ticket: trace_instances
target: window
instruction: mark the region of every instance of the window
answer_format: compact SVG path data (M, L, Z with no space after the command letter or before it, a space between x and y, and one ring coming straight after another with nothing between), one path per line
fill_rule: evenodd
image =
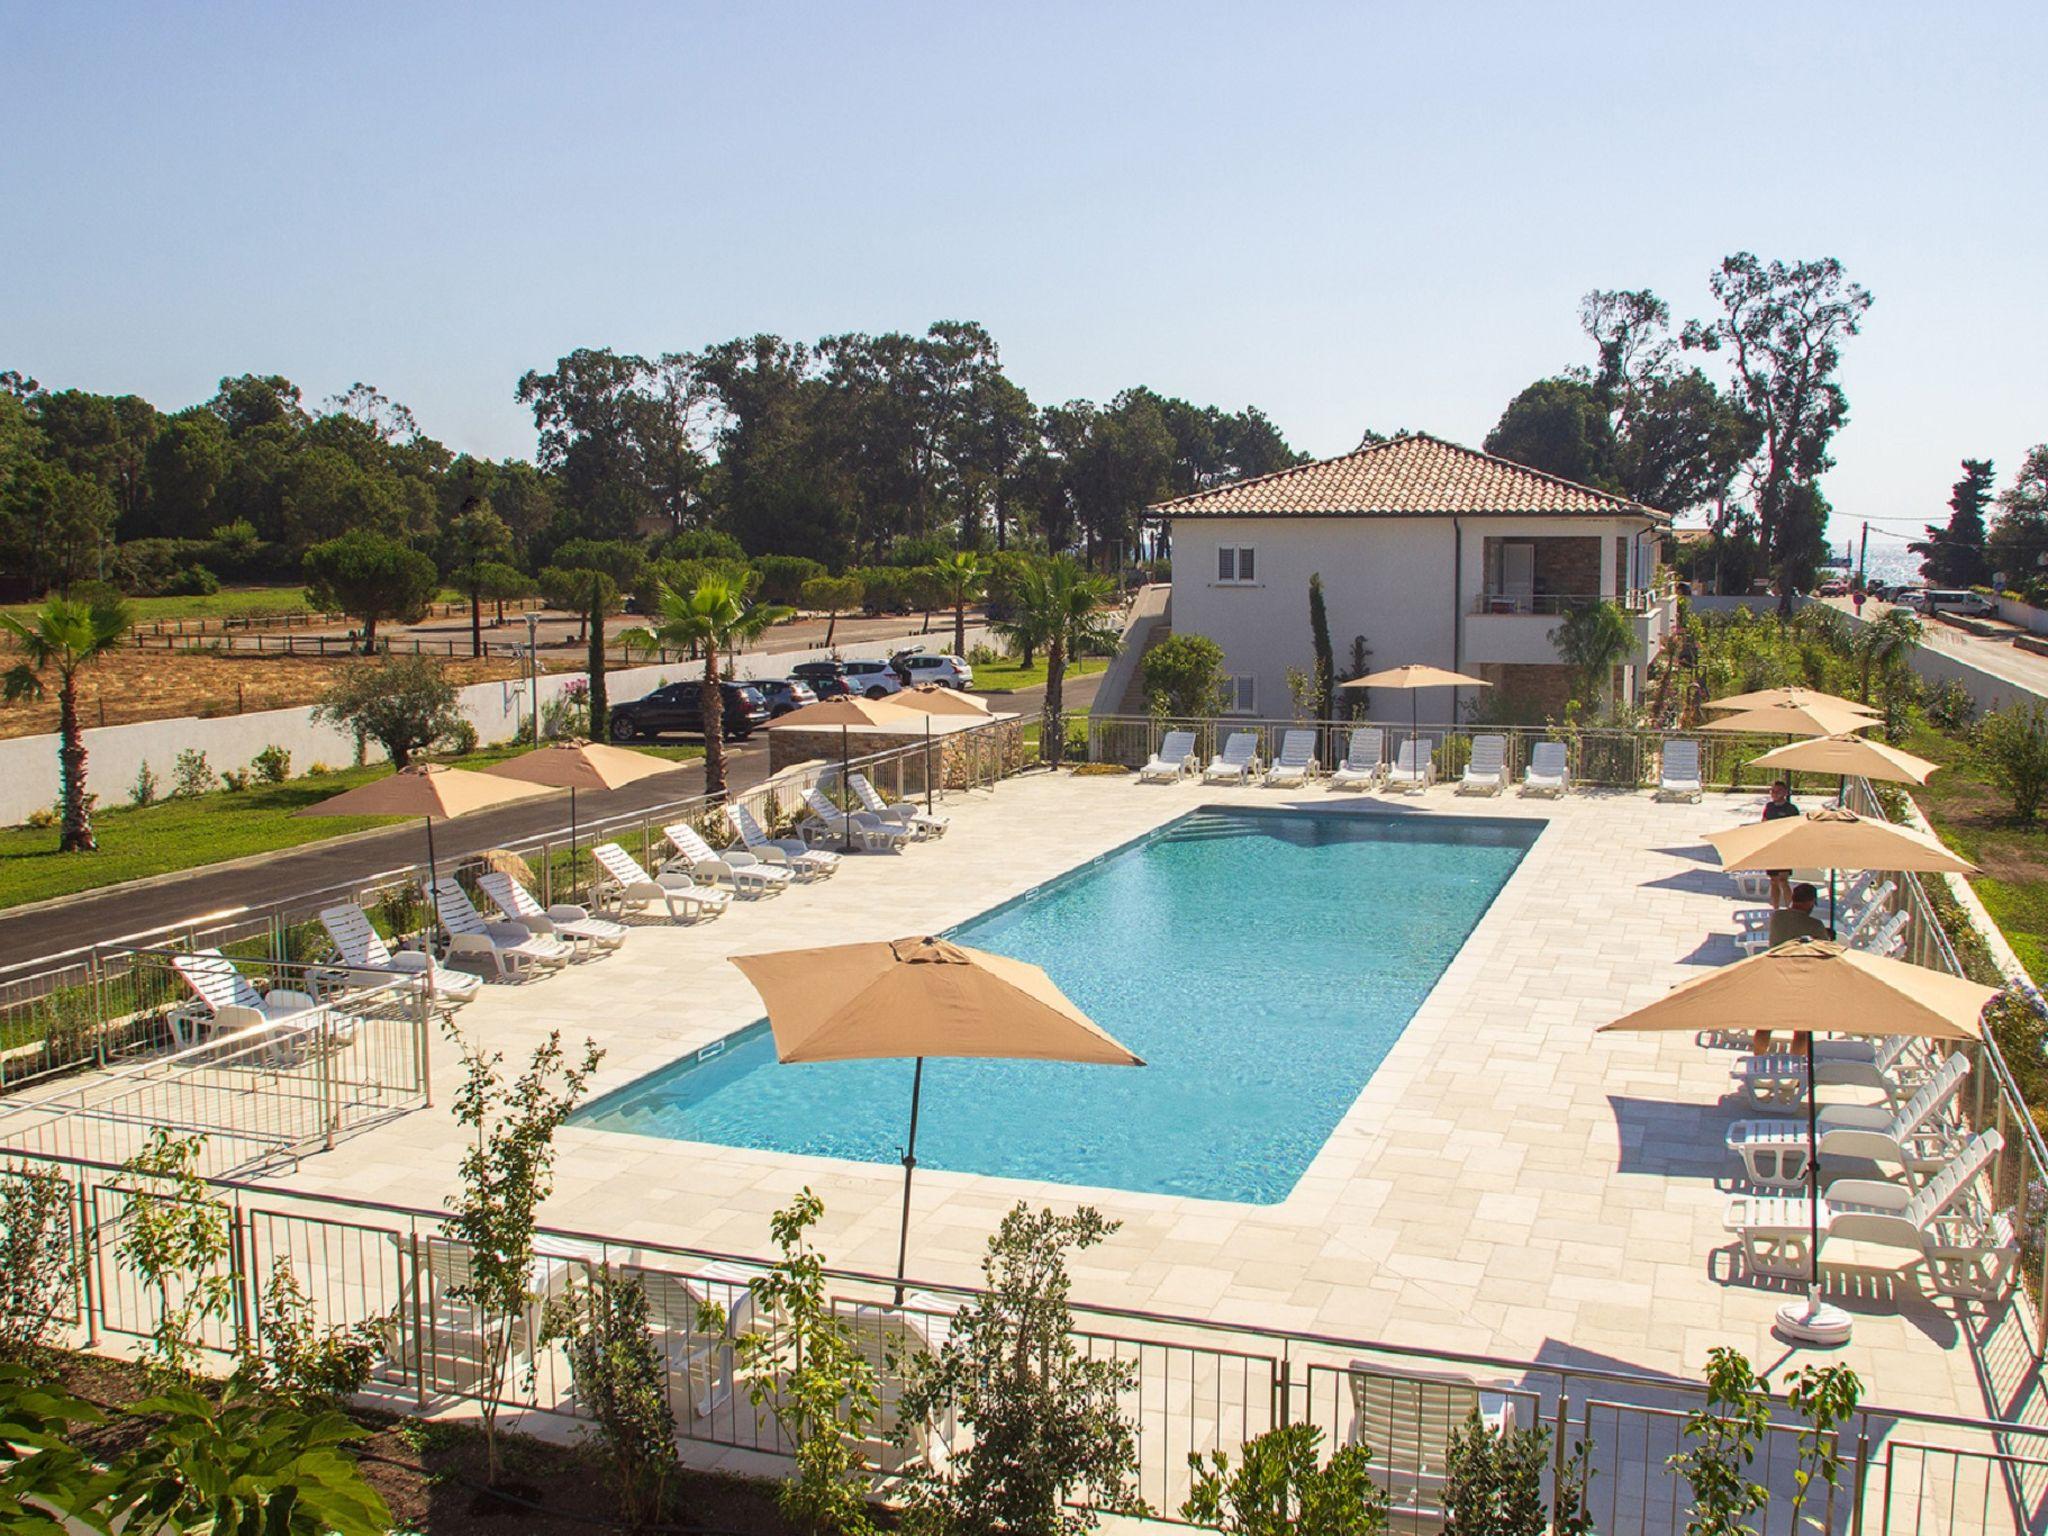
M1255 677L1247 675L1229 677L1230 698L1227 713L1240 714L1252 714L1256 712Z
M1218 548L1217 582L1222 583L1240 584L1253 582L1255 578L1255 550L1251 547L1224 546Z

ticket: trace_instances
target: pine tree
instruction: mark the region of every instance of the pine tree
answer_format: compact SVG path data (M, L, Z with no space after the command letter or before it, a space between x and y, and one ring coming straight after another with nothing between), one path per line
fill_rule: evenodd
M1922 574L1935 586L1963 588L1987 584L1991 575L1987 556L1985 510L1992 498L1994 476L1992 460L1965 460L1960 464L1964 475L1954 484L1949 502L1951 516L1946 528L1926 525L1927 539L1909 544L1909 550L1922 556Z

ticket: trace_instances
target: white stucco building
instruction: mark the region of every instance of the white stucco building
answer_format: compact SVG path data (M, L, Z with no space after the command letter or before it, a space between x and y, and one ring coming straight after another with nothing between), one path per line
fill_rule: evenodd
M1617 670L1616 686L1629 698L1673 617L1673 598L1659 590L1658 545L1670 516L1650 508L1420 433L1365 446L1350 454L1197 493L1150 509L1169 528L1172 555L1171 630L1208 636L1223 646L1235 713L1281 719L1293 712L1286 672L1313 666L1308 590L1311 574L1321 574L1338 670L1345 671L1355 635L1365 637L1373 670L1420 662L1484 678L1533 717L1561 709L1569 679L1550 637L1572 605L1603 597L1628 610L1639 644L1632 663ZM1424 720L1450 719L1453 700L1432 690L1418 700Z

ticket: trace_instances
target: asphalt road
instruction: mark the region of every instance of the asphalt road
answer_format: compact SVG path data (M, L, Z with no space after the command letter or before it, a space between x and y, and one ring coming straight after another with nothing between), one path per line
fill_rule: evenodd
M422 858L423 840L419 826L409 824L349 839L282 850L227 874L204 867L159 880L79 894L38 910L0 916L0 966L12 966L104 943L123 942L230 906L263 907L403 867ZM437 857L456 857L567 828L567 795L555 795L438 824L435 835ZM699 794L703 789L703 764L696 760L603 797L579 799L579 820L620 816ZM751 741L727 746L727 773L730 786L744 790L768 776L767 742ZM1071 710L1090 706L1102 673L1068 682L1065 702ZM1042 688L991 698L1001 708L1030 714L1042 706Z
M1923 627L1923 646L1935 652L1952 656L2031 693L2048 700L2048 657L2017 649L2008 639L1987 638L1929 620ZM1864 617L1875 618L1893 605L1872 601L1866 603ZM1853 612L1853 606L1847 599L1828 599L1829 604L1845 612Z

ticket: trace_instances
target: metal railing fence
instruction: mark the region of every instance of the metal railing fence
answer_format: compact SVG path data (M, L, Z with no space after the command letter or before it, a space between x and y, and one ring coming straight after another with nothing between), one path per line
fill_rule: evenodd
M1124 1361L1132 1377L1119 1405L1135 1426L1139 1468L1129 1491L1174 1521L1190 1487L1188 1456L1227 1451L1277 1425L1313 1423L1333 1446L1367 1443L1396 1507L1392 1530L1433 1532L1441 1522L1444 1439L1470 1406L1515 1426L1552 1432L1542 1496L1551 1510L1570 1457L1583 1451L1587 1506L1605 1536L1679 1536L1691 1512L1688 1487L1669 1459L1688 1445L1687 1417L1708 1407L1699 1383L1596 1365L1558 1364L1076 1303L1073 1339L1087 1358ZM308 1297L319 1326L365 1326L376 1344L375 1382L424 1406L477 1400L486 1388L481 1341L487 1320L462 1293L469 1257L432 1210L306 1195L216 1178L234 1238L224 1267L236 1304L205 1338L217 1357L263 1344L263 1292L282 1263ZM508 1406L574 1419L588 1416L561 1347L543 1340L539 1315L548 1300L597 1275L632 1275L647 1293L680 1439L786 1455L791 1446L772 1416L754 1408L733 1345L748 1333L779 1346L786 1323L754 1300L749 1283L766 1271L760 1259L547 1226L536 1235L531 1306L514 1324L515 1355L504 1391ZM1957 1536L2037 1529L2048 1516L2048 1427L1867 1405L1841 1430L1839 1486L1816 1485L1799 1535L1817 1528L1849 1535ZM13 1152L0 1179L30 1167L65 1180L76 1252L75 1343L91 1349L148 1338L160 1301L119 1252L129 1209L148 1193L105 1163ZM833 1304L880 1372L900 1371L903 1354L941 1346L977 1292L922 1285L897 1306L891 1277L828 1269ZM1773 1495L1758 1536L1794 1536L1789 1513L1801 1466L1800 1422L1779 1403L1749 1476ZM897 1427L888 1412L866 1449L880 1470L918 1472L964 1442L960 1425L909 1426L907 1451L882 1443Z
M1197 755L1206 763L1234 733L1250 732L1257 738L1259 761L1269 763L1288 731L1314 732L1317 764L1325 773L1345 759L1354 730L1378 727L1384 734L1384 761L1393 762L1401 744L1412 737L1429 743L1438 779L1462 775L1475 736L1498 736L1504 741L1510 779L1519 782L1537 742L1554 741L1565 744L1570 784L1584 788L1636 789L1657 784L1665 742L1682 741L1698 745L1702 780L1707 789L1761 789L1783 774L1751 766L1750 760L1788 738L1719 733L1414 721L1375 698L1371 718L1331 720L1261 717L1163 717L1097 714L1067 717L1068 742L1081 744L1086 761L1142 767L1172 729L1195 731ZM1795 787L1806 793L1835 792L1834 775L1794 775Z
M156 1054L167 1046L152 1009L134 1005L134 989L154 982L129 977L130 955L218 947L239 964L281 967L316 965L333 954L318 913L334 905L359 905L394 945L424 946L431 914L420 890L425 864L407 864L268 903L222 908L79 952L0 968L0 1095L81 1067L103 1067ZM761 785L727 794L686 796L631 812L579 817L573 833L568 824L482 852L441 859L438 873L457 876L474 892L474 878L501 852L526 861L542 903L592 901L595 870L589 851L597 842L616 841L651 871L664 861L665 825L689 823L721 849L734 841L722 812L728 802L744 806L773 834L787 835L804 816L803 789L834 784L842 765L820 761L780 773ZM850 755L846 769L864 773L889 798L919 800L985 789L1027 766L1021 720L991 720L907 746Z
M49 1090L0 1098L0 1146L66 1158L119 1162L136 1154L157 1128L206 1137L203 1171L217 1176L275 1167L333 1146L338 1137L394 1114L431 1103L429 1001L416 976L404 971L267 962L235 964L236 988L249 1002L212 1007L177 972L172 951L123 949L96 956L103 1009L128 1037L158 1041L160 1053Z

